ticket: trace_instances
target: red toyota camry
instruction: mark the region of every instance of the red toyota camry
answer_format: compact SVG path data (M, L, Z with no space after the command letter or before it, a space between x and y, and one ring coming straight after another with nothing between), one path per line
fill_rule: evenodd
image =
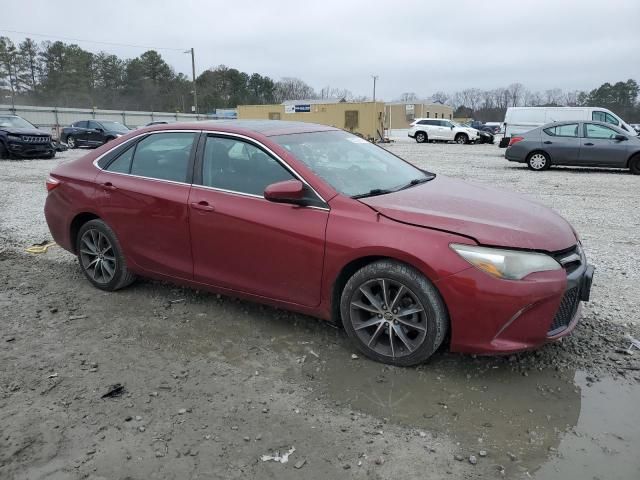
M580 301L588 301L593 273L574 230L562 217L547 208L516 196L426 172L365 140L335 128L307 123L271 121L235 121L163 125L136 131L107 144L80 159L57 166L47 180L46 218L55 242L77 255L84 274L95 287L112 292L128 285L139 275L203 288L341 322L358 349L371 358L396 365L414 365L427 359L446 340L452 352L503 353L534 348L570 332L580 317Z

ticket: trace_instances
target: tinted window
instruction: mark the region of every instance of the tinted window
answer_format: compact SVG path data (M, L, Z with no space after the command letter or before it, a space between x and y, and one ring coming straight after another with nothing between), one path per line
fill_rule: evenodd
M93 121L89 121L88 124L88 128L91 129L98 129L103 127L97 122Z
M131 174L146 177L183 182L187 181L188 166L195 133L183 132L153 134L139 142L135 149L131 170Z
M545 133L552 136L577 137L578 137L578 124L568 124L564 125L560 125L553 127L548 128L544 130Z
M594 124L585 124L585 136L590 138L609 139L614 138L618 133L618 132L608 127L600 125Z
M106 170L114 172L125 173L129 173L131 166L131 161L133 157L135 149L135 145L127 150L118 157L108 166Z
M238 139L209 136L206 142L203 158L202 185L238 192L262 196L266 187L273 183L293 179L293 175L277 161L262 150L254 145Z
M618 126L619 124L615 117L608 113L600 111L594 111L592 114L592 120L597 121L598 121L609 123Z
M423 125L428 125L430 124L428 120L422 120L418 122L418 124Z
M71 125L77 128L87 128L88 121L80 121L75 123Z
M439 122L441 126L449 128L453 125L447 121L441 121Z

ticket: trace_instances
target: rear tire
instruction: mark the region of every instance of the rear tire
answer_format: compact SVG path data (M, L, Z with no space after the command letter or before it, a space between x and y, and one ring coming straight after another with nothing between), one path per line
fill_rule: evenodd
M95 219L87 222L79 229L76 242L76 247L79 263L87 279L97 288L107 291L113 291L129 286L137 276L128 270L122 250L115 234L107 224L101 220Z
M538 152L533 152L528 156L527 161L528 168L535 171L541 171L549 169L551 165L550 157L544 152L536 151Z
M640 155L635 155L630 161L629 165L631 173L636 175L640 175Z
M423 143L428 142L428 137L426 133L422 132L417 132L415 136L415 139L417 143Z
M4 144L0 142L0 160L7 159L11 158L10 157L8 152Z
M348 335L358 350L371 359L384 363L401 366L413 366L424 362L439 348L445 337L449 323L447 311L443 301L434 285L417 270L405 264L391 260L380 260L365 266L356 272L348 281L341 295L340 309L343 324Z
M455 142L459 144L466 144L469 142L469 138L466 134L462 133L460 133L455 136Z

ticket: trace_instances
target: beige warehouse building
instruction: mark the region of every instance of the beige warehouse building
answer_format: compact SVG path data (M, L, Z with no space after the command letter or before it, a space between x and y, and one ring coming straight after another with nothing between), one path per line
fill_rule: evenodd
M263 119L297 121L315 123L332 126L358 134L368 139L378 139L378 132L383 135L384 121L384 102L365 102L355 103L334 101L326 100L307 100L289 101L282 104L270 105L241 105L237 106L238 114L238 119Z
M387 103L385 106L385 128L390 129L408 129L415 118L432 118L453 119L453 108L447 105L436 103L410 103L398 102L396 103Z

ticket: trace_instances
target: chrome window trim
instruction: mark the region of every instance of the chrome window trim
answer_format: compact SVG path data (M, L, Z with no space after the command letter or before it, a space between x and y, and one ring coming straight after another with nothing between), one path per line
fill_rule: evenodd
M161 133L204 133L208 135L218 135L236 137L248 141L257 145L266 151L282 166L287 170L296 178L313 191L313 193L328 207L305 207L308 208L315 208L329 211L328 202L296 171L274 152L269 148L254 138L245 135L232 132L201 130L187 130L173 129L171 130L160 130L140 133L124 142L117 145L100 155L92 162L95 168L101 171L113 174L127 176L177 184L190 185L214 190L222 192L265 199L263 196L213 187L191 183L168 180L110 171L102 168L98 165L99 160L111 153L114 149L119 148L141 137Z
M225 189L203 185L196 184L192 184L192 188L215 191L216 192L234 195L252 198L258 199L267 202L263 195L259 195ZM330 211L330 207L322 207L311 205L307 205L303 208L308 208L326 211ZM293 204L280 203L283 205L287 205L291 206ZM270 203L276 203L274 202L268 202Z

